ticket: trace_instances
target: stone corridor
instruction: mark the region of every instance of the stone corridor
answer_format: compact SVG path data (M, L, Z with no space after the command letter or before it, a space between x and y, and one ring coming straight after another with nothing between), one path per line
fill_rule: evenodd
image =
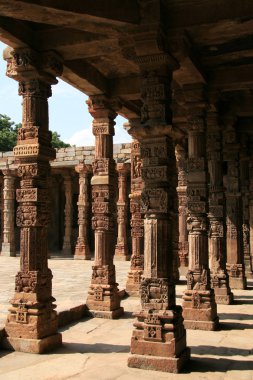
M131 312L138 310L139 304L138 298L131 297L125 298L122 302L125 312L124 316L118 320L112 320L97 318L86 318L61 329L63 336L63 346L49 354L40 355L17 352L0 351L0 380L61 380L65 379L108 380L133 380L137 378L148 380L158 379L196 380L200 379L225 380L253 380L252 324L253 306L253 281L250 279L247 290L234 290L235 302L231 305L218 305L218 311L221 327L220 331L209 331L187 330L187 343L191 350L191 360L182 374L172 374L129 368L126 363L129 354L133 320ZM90 278L92 261L82 261L54 258L49 260L49 265L53 273L53 293L57 300L57 311L62 311L85 302ZM0 283L2 291L0 300L1 326L3 326L9 299L13 292L13 280L19 264L19 258L1 257L1 272ZM120 289L124 288L130 262L116 262L116 271ZM177 287L177 303L180 304L182 295L185 286L182 281Z

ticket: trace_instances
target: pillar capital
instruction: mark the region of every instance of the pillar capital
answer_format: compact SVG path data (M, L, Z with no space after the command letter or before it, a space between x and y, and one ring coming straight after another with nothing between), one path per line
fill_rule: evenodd
M56 76L61 76L63 68L61 57L55 52L51 51L39 53L29 48L18 48L14 49L7 47L4 51L3 57L7 62L7 70L6 74L7 76L20 82L28 82L32 80L36 79L49 84L57 84Z
M116 166L117 171L119 174L126 175L129 173L131 168L131 164L129 163L117 163Z
M88 164L86 164L82 161L80 161L75 167L75 171L80 175L86 176L90 174L91 172L92 174L92 165Z

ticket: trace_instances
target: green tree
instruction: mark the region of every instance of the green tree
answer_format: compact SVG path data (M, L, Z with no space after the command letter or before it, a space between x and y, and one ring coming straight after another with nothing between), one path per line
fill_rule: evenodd
M11 118L6 115L0 114L0 151L3 152L11 151L16 144L17 140L17 130L22 126L21 123L17 124L14 123L11 119ZM52 146L55 148L60 148L69 147L70 145L65 143L60 139L60 135L56 132L52 132Z
M63 148L70 147L70 144L68 144L64 142L60 139L60 135L56 132L52 132L52 147L57 148L55 149L59 148Z

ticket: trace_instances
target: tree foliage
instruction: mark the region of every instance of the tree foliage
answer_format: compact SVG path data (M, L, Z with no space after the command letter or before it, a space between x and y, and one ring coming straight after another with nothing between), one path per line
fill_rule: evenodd
M21 123L17 124L14 123L11 119L11 118L6 115L0 114L0 151L3 152L12 151L14 146L16 145L17 139L17 134L18 128L22 127ZM60 135L56 132L52 132L52 146L55 148L60 148L69 147L70 145L65 143L60 139Z

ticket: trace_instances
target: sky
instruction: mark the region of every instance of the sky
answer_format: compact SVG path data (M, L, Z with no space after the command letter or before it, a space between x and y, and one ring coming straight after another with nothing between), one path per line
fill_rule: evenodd
M62 140L67 143L78 146L87 146L94 145L95 140L91 128L92 118L88 112L86 102L87 96L63 81L59 79L59 84L52 86L52 96L49 100L49 127L51 131L55 131L60 134ZM2 53L6 45L0 42L0 114L4 114L8 116L16 123L20 123L22 119L22 99L18 94L18 82L5 76L6 68L6 63L2 57ZM123 124L127 120L119 116L116 119L114 143L130 142L131 138L123 128Z

